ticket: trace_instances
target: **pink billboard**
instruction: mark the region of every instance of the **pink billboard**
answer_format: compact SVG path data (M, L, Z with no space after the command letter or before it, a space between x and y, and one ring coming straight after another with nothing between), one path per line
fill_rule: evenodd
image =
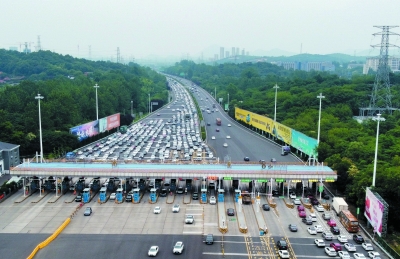
M365 212L364 214L365 216L373 227L374 227L374 231L380 236L381 236L382 230L382 225L384 209L384 205L382 203L374 194L368 187L366 190Z
M111 130L112 129L120 126L120 113L116 113L118 114L111 115L107 117L107 130Z

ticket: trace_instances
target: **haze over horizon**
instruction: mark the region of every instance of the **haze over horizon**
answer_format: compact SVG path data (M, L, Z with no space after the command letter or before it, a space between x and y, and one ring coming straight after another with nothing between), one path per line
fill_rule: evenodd
M116 59L118 46L123 60L140 59L151 57L172 57L198 59L203 54L204 59L212 58L214 54L219 54L219 46L230 52L232 47L243 49L251 55L259 52L277 49L293 55L302 53L321 54L343 53L351 55L373 51L371 45L380 44L381 35L371 35L382 31L374 25L400 25L397 12L400 8L400 1L384 0L377 2L356 0L318 1L314 0L292 1L255 1L224 0L214 1L209 0L131 1L67 0L49 1L41 0L35 1L22 0L3 2L1 19L3 37L0 41L0 48L8 49L12 47L22 48L26 41L34 52L40 34L41 49L89 59L89 45L92 59ZM399 36L392 35L389 41L395 45L400 45ZM391 32L400 33L400 28L393 28ZM398 55L400 51L392 49L390 53Z

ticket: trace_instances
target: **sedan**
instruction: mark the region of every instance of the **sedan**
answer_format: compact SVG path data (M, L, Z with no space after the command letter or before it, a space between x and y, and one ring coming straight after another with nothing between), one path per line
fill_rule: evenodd
M290 198L292 199L296 199L296 194L294 193L290 193Z
M310 235L316 235L317 233L315 228L313 227L308 227L307 230Z
M361 253L354 253L353 255L355 259L366 259L366 257Z
M325 231L324 230L321 225L316 225L314 226L317 232L317 233L321 233Z
M336 226L332 226L330 229L332 233L336 235L340 234L340 229Z
M353 240L358 244L360 244L364 242L364 238L360 235L356 234L353 235Z
M250 161L249 157L244 157L244 161Z
M329 256L336 256L337 254L337 253L334 248L330 247L325 247L325 253Z
M116 198L116 193L111 193L109 200L110 199L111 200L115 200Z
M187 215L185 220L185 224L193 224L194 222L194 216L192 215Z
M231 127L231 124L227 124L228 127Z
M211 139L214 140L216 139L215 136L212 136Z
M323 239L315 239L314 242L317 246L318 247L325 247L325 243Z
M340 258L345 259L350 259L351 258L349 253L345 251L339 251L338 254Z
M355 252L356 250L356 246L354 244L350 243L345 243L344 246L345 247L347 251L351 252Z
M370 258L381 258L379 253L377 252L373 252L375 251L371 252L368 252L369 259Z
M154 208L154 214L160 214L161 212L161 207L158 206Z
M304 211L298 211L299 217L302 218L306 218L306 212Z
M270 210L270 206L267 204L263 204L262 207L264 211L269 211Z
M324 232L322 235L322 237L326 240L333 240L333 235L329 232Z
M372 244L368 243L362 243L362 247L367 251L372 251L373 249L373 248Z
M228 145L229 144L225 143L224 142L223 147L228 147Z
M230 216L234 216L235 214L235 212L233 208L228 208L227 211L227 215Z
M301 203L300 199L294 199L293 202L295 205L300 205Z
M173 211L175 213L176 211L176 213L179 212L180 208L180 205L179 204L175 204L172 209L172 213Z
M228 136L225 137L228 139L232 138L228 135Z
M347 237L344 235L340 235L337 237L339 242L343 243L347 243L348 241Z
M297 225L293 224L289 224L289 230L292 232L297 232L298 230Z
M327 221L327 224L331 227L336 226L336 222L332 219L331 219Z
M290 258L289 253L287 250L279 250L278 255L279 253L280 258Z
M157 246L151 246L148 252L148 255L149 257L152 256L154 257L157 256L159 249L159 247Z
M324 212L324 207L321 205L316 205L315 208L318 212Z
M335 248L335 251L342 251L342 247L340 243L330 243L330 248L331 246L334 250Z
M90 216L92 214L92 210L91 207L87 207L84 212L84 216Z

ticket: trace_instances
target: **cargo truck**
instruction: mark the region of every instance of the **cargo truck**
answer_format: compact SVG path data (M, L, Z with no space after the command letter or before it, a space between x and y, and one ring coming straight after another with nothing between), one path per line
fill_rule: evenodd
M332 207L334 211L335 211L337 215L343 210L348 210L348 205L343 198L339 197L334 197L332 203Z

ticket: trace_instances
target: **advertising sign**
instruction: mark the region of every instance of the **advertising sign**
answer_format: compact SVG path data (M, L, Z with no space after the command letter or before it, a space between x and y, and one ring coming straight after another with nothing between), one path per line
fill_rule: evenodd
M292 130L292 143L291 145L295 148L311 157L311 156L316 157L317 157L316 149L317 145L317 140L313 138L309 137L302 133L295 130Z
M370 223L374 228L379 236L381 236L382 232L382 223L384 210L384 206L381 201L377 199L377 198L371 190L367 186L366 191L365 212L364 214Z
M72 128L70 128L70 133L78 138L79 141L82 141L90 137L92 137L96 135L120 126L120 114L118 113L104 118L81 125L76 126Z
M273 129L272 133L277 139L281 140L290 145L291 143L292 136L291 135L292 129L284 125L277 122L273 122ZM265 116L264 118L266 118ZM270 118L269 120L271 120Z
M267 117L259 115L255 113L235 107L235 119L243 121L250 125L251 125L259 129L267 132L271 134L273 134L274 121L271 119ZM290 144L289 142L286 143Z
M111 115L107 117L107 130L112 130L110 129L116 128L120 126L120 115L118 112L117 114Z

